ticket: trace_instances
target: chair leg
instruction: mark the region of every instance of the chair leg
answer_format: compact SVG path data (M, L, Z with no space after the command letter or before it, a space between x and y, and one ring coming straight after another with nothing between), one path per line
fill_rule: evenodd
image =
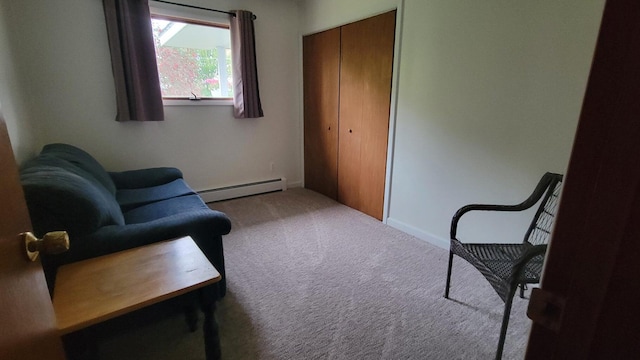
M446 285L444 297L448 299L449 298L449 294L450 282L452 270L452 265L453 257L454 255L452 251L450 251L449 256L448 268L447 273Z
M509 293L509 295L505 303L505 307L503 317L500 334L498 346L495 359L500 360L502 356L508 325L510 317L510 313L512 306L513 298L515 294L515 287Z

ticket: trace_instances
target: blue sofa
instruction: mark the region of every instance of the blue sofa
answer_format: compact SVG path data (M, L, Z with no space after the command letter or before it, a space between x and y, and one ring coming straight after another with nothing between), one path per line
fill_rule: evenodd
M61 265L173 238L190 235L212 263L222 275L222 281L207 288L205 293L218 299L226 294L226 285L222 237L231 231L231 222L224 213L210 209L183 179L181 171L170 167L144 169L120 172L108 172L87 152L68 144L49 144L44 147L39 155L23 164L20 170L20 177L35 234L40 237L49 231L66 230L70 238L70 249L64 254L43 256L42 261L49 286L53 288L56 269Z

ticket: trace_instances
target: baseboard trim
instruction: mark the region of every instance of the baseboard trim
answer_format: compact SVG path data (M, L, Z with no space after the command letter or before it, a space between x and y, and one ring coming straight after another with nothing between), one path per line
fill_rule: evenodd
M450 241L446 240L433 234L426 232L413 226L392 218L387 218L387 224L392 227L399 230L416 237L424 241L441 248L449 251Z
M287 179L283 177L281 178L254 182L235 185L212 189L200 190L198 193L205 203L220 201L242 197L278 191L287 191Z

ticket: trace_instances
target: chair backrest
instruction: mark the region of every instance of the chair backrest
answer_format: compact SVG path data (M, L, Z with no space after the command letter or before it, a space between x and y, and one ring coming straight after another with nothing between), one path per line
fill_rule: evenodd
M557 210L559 202L559 197L561 192L563 176L559 174L547 173L542 180L548 182L545 193L538 208L530 226L525 235L524 241L534 245L547 244L551 233Z

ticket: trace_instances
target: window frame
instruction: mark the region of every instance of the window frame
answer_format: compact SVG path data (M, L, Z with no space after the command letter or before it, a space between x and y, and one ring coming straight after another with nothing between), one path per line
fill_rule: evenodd
M190 24L207 26L220 28L229 30L230 24L228 17L223 16L193 9L183 8L178 9L174 6L150 1L149 5L151 17L151 19L174 21ZM223 98L205 98L191 99L187 97L166 97L162 96L163 106L233 106L234 102L233 97Z

